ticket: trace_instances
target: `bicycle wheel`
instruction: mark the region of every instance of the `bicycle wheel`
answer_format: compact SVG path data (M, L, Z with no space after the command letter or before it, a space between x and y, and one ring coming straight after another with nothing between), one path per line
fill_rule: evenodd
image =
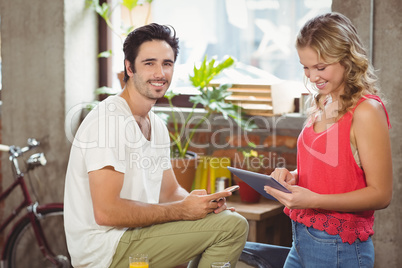
M68 268L72 267L67 248L64 230L63 215L63 208L53 208L51 209L42 209L40 212L42 216L39 220L51 251L55 254L61 265L57 266L45 258L38 246L34 231L29 219L24 219L15 230L10 238L10 241L6 250L7 254L6 267L11 268L29 267L36 268L53 268L55 267Z

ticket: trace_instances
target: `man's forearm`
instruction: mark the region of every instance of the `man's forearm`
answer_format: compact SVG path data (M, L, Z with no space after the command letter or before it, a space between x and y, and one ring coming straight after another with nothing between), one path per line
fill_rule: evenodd
M175 202L159 204L151 204L135 201L124 199L120 199L114 204L110 204L106 207L99 209L95 212L95 217L97 224L105 226L126 227L132 227L130 228L150 226L150 225L180 220L183 218L182 212L183 208L180 202Z
M190 194L184 189L185 188L179 187L174 191L174 193L166 197L166 201L164 202L173 202L182 200ZM162 200L161 203L163 202Z

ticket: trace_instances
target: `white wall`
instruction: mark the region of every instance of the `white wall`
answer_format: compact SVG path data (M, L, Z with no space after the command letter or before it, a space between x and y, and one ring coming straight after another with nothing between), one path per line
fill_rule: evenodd
M1 111L2 127L2 143L8 144L25 145L27 138L33 137L43 142L40 151L44 151L48 161L47 167L36 170L41 181L33 180L42 202L63 202L64 181L69 152L71 144L66 137L64 128L66 113L74 106L82 102L91 101L98 80L97 73L97 30L96 15L91 11L85 9L85 0L45 0L37 1L15 0L0 0L1 31L2 41L2 76L3 80L2 97L3 103ZM3 188L11 182L9 166L7 156L2 154ZM6 211L10 207L7 200ZM11 197L13 203L16 197Z

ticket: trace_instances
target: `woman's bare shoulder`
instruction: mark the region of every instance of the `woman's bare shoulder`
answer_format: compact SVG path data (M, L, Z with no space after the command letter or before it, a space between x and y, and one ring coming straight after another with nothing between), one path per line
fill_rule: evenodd
M354 112L354 121L362 121L362 123L373 123L385 120L384 122L387 122L385 111L382 105L379 101L372 99L366 99L358 105Z

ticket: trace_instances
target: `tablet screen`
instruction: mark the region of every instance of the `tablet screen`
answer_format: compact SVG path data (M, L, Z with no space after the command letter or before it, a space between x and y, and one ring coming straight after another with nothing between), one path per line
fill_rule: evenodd
M265 197L269 198L270 199L276 200L275 198L265 192L264 187L266 185L282 191L287 193L291 192L273 178L272 177L267 175L236 168L232 167L227 167L230 171L232 173L238 177L243 181L249 185L258 192Z

